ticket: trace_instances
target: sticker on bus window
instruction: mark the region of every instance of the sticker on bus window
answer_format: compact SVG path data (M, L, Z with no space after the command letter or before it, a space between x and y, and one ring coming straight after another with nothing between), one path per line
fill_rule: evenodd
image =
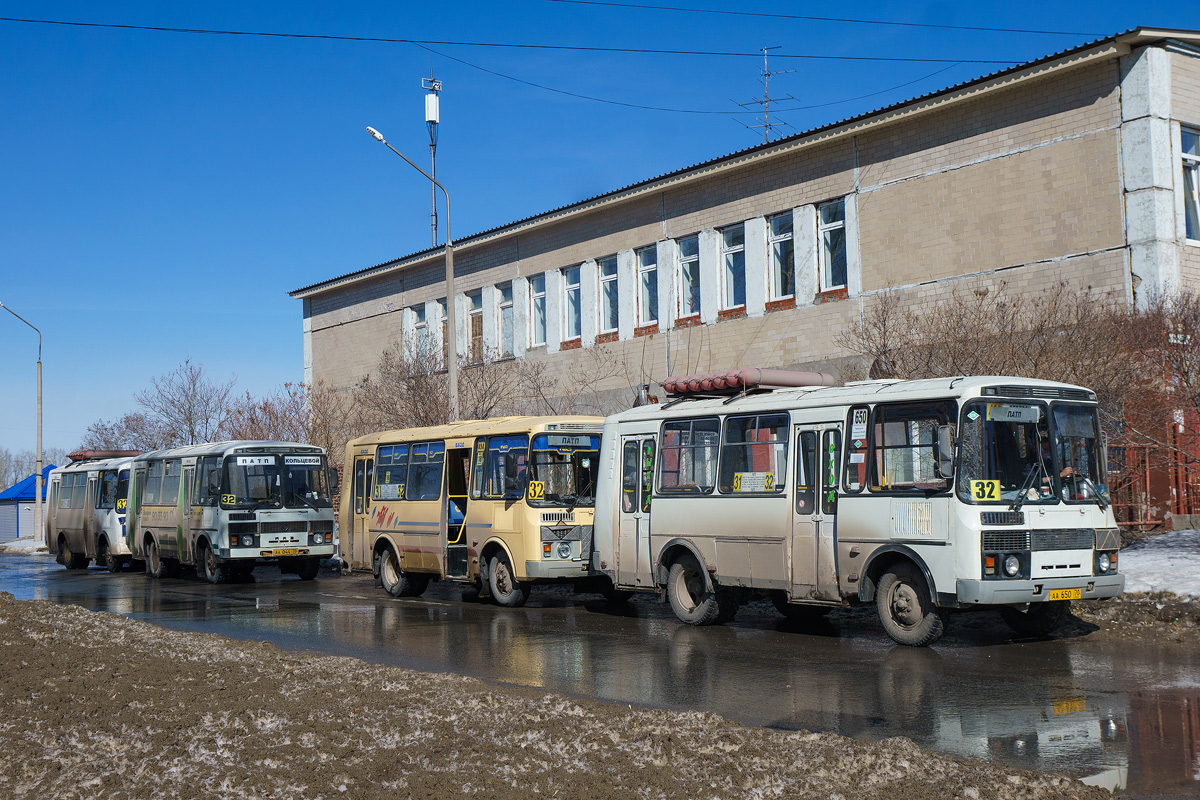
M1039 406L1025 405L1013 405L1001 403L988 403L987 408L987 420L992 421L1000 421L1024 423L1037 423L1041 417L1041 410Z
M400 499L401 492L403 487L399 484L384 483L377 485L377 494L379 499L388 500L393 500Z
M530 481L528 489L528 496L530 500L544 500L544 482L540 481Z
M859 464L865 462L865 453L857 452L852 452L849 456L849 463L854 464Z
M984 501L1000 499L1000 481L996 480L970 480L970 489L972 497L976 500Z
M774 491L774 474L770 472L746 472L746 473L734 473L733 492L769 492Z
M116 511L125 511L127 507L127 498L121 498L116 501Z
M285 456L284 461L285 465L310 466L321 466L321 456Z
M275 457L268 455L266 456L236 456L236 464L239 466L270 466L275 464Z
M236 495L232 494L223 494L221 498L221 503L225 505L234 505L237 503L237 499Z

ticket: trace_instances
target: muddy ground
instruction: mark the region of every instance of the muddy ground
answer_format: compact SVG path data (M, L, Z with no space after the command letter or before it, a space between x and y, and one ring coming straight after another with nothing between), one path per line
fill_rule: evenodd
M865 744L829 733L783 732L744 727L710 714L631 709L529 690L492 686L474 679L384 667L350 659L283 652L271 645L168 630L119 616L38 601L19 602L2 592L0 603L0 748L6 759L0 774L0 798L440 798L465 795L490 798L897 798L1102 798L1108 793L1073 780L930 754L903 737Z

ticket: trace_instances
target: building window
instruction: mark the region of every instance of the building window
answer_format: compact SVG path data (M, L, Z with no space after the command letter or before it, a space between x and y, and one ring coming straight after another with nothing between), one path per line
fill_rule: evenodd
M771 300L785 299L794 296L795 292L793 222L792 214L788 212L772 216L768 221L768 247L770 266Z
M581 271L579 267L571 267L562 269L564 299L563 308L564 316L563 321L564 339L569 340L581 337L581 286L580 279Z
M546 307L545 274L529 278L530 300L530 328L531 346L538 346L546 344Z
M745 278L744 225L737 225L722 231L722 252L724 267L724 274L722 308L727 309L745 306Z
M679 303L678 316L682 318L700 313L700 274L698 248L698 236L691 236L679 240Z
M1184 200L1186 227L1186 239L1191 240L1200 240L1200 132L1186 129L1181 129L1183 168Z
M437 301L437 311L441 322L442 342L442 359L441 364L442 368L448 368L449 340L449 331L446 299L443 298Z
M844 198L818 206L818 245L820 265L820 291L824 292L845 288L847 284L846 232L845 219L845 207Z
M657 246L649 246L636 251L639 293L638 314L638 325L643 326L656 322L658 318Z
M419 358L424 356L428 348L428 330L426 322L426 309L423 304L411 308L414 320L413 329L413 356Z
M515 352L514 345L514 313L512 284L508 283L498 287L500 295L499 314L499 333L500 357L505 358L514 356Z
M481 363L483 359L483 312L482 291L467 293L469 321L469 363Z
M618 327L618 298L617 259L615 255L599 260L600 310L600 333L606 333L616 331Z

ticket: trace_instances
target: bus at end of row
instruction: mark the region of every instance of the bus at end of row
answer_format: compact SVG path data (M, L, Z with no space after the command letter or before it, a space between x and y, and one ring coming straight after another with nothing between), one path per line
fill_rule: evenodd
M1011 377L967 377L804 386L782 374L779 387L726 380L731 373L664 381L670 400L608 416L600 448L592 567L618 590L664 592L679 620L698 626L729 621L750 597L766 594L786 617L815 621L834 608L873 602L886 633L900 645L924 646L940 638L953 612L994 608L1017 633L1046 636L1058 627L1074 600L1116 597L1125 585L1116 560L1121 541L1106 488L1103 440L1095 394L1080 386Z
M524 605L532 585L541 582L579 582L590 576L597 462L603 418L583 416L525 417L458 422L440 426L383 432L354 439L348 444L345 461L349 486L342 496L340 533L342 555L352 569L371 569L384 590L396 597L420 596L432 580L452 581L476 587L481 597L509 607Z

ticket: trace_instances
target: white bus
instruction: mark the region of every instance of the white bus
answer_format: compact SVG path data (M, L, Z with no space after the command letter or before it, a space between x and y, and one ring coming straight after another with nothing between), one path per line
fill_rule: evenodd
M68 569L85 569L91 561L116 573L127 568L133 559L127 536L126 511L130 467L136 451L87 451L71 455L75 462L50 472L44 538L49 552L56 555L56 560Z
M1104 457L1095 395L1086 388L1044 381L1004 377L964 377L910 381L888 380L796 388L799 380L775 373L776 388L745 371L664 381L672 400L611 415L604 425L596 501L593 570L610 577L618 590L665 591L678 618L697 625L729 620L752 593L767 592L781 613L795 617L816 617L837 606L874 602L886 632L897 642L921 647L940 638L951 609L996 607L1017 632L1047 635L1061 621L1073 599L1113 597L1123 590L1124 576L1116 570L1119 535L1103 483Z
M134 557L145 561L147 574L154 578L175 576L181 565L195 565L198 574L213 584L248 575L258 563L276 563L283 573L294 573L304 580L316 578L321 560L334 555L334 512L330 498L337 490L337 472L328 468L322 448L296 443L269 441L232 441L175 448L145 453L134 460L129 497L130 512L129 531Z

